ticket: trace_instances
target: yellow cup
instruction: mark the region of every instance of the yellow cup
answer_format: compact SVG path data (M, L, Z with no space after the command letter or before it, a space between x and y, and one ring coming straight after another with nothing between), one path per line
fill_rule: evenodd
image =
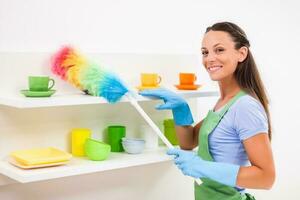
M156 86L161 82L161 78L158 74L154 73L142 73L141 76L141 82L142 86L149 86L147 87L152 86L150 87L155 86Z
M91 131L90 129L82 128L76 128L71 130L71 149L72 155L77 156L85 156L84 146L86 139L90 138L91 136Z

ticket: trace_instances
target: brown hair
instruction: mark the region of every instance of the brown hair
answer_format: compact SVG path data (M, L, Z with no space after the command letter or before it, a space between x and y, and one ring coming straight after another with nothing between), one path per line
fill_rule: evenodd
M206 33L210 31L223 31L229 34L233 40L235 44L235 49L239 49L242 47L248 47L248 54L245 60L239 63L235 72L234 75L240 87L246 92L250 95L259 100L263 107L267 115L268 123L268 132L269 138L271 141L272 135L270 118L270 114L268 106L269 102L266 93L265 88L261 79L255 62L251 52L249 48L250 44L244 31L240 27L233 23L229 22L222 22L214 24L206 29Z

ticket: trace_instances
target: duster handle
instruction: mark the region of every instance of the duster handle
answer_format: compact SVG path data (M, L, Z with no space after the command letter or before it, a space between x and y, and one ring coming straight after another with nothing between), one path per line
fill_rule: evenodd
M141 107L134 98L129 95L128 96L130 102L136 109L139 113L146 121L155 132L160 138L163 142L168 148L174 148L174 147L164 135L157 126L152 120Z
M140 114L146 121L155 132L160 138L168 148L174 148L174 147L160 130L157 126L152 120L141 107L135 99L129 94L125 95L127 96L130 102L136 109ZM199 179L194 179L197 184L199 185L203 182Z

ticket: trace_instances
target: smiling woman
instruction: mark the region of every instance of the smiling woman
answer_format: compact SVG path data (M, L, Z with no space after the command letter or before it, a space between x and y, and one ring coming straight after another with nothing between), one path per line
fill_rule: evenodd
M250 50L250 44L243 30L233 23L227 22L221 22L207 28L202 43L203 64L211 79L218 82L221 95L214 108L210 110L205 119L193 126L193 119L187 102L169 91L151 90L140 92L146 96L154 96L163 99L165 103L157 108L162 109L172 109L176 128L176 132L181 149L170 149L167 153L174 156L174 161L183 174L200 179L204 182L200 185L195 184L195 200L254 200L253 196L245 192L245 188L264 189L270 189L274 183L275 175L275 169L270 142L271 138L271 129L268 102L262 82ZM198 146L198 153L189 151Z
M250 44L244 31L236 25L228 22L223 23L217 23L212 26L207 28L206 33L203 39L202 46L203 64L209 73L211 79L217 81L223 79L223 81L219 81L219 85L226 81L237 82L239 87L260 101L267 115L268 123L268 135L271 140L271 127L269 110L268 105L268 101L264 86L261 79L256 65L250 49ZM221 73L214 73L223 67L225 68L219 71Z
M229 74L233 74L237 67L237 63L244 61L247 55L248 49L247 47L242 47L238 49L235 49L234 44L229 34L225 32L219 31L210 31L205 34L203 41L202 53L203 57L203 64L206 68L212 80L219 80L225 77Z

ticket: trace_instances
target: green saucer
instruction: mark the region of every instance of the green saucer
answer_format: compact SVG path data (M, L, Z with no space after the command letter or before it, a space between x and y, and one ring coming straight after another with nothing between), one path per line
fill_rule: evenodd
M56 91L57 90L41 91L35 91L25 90L21 90L20 92L27 97L49 97L55 93Z

